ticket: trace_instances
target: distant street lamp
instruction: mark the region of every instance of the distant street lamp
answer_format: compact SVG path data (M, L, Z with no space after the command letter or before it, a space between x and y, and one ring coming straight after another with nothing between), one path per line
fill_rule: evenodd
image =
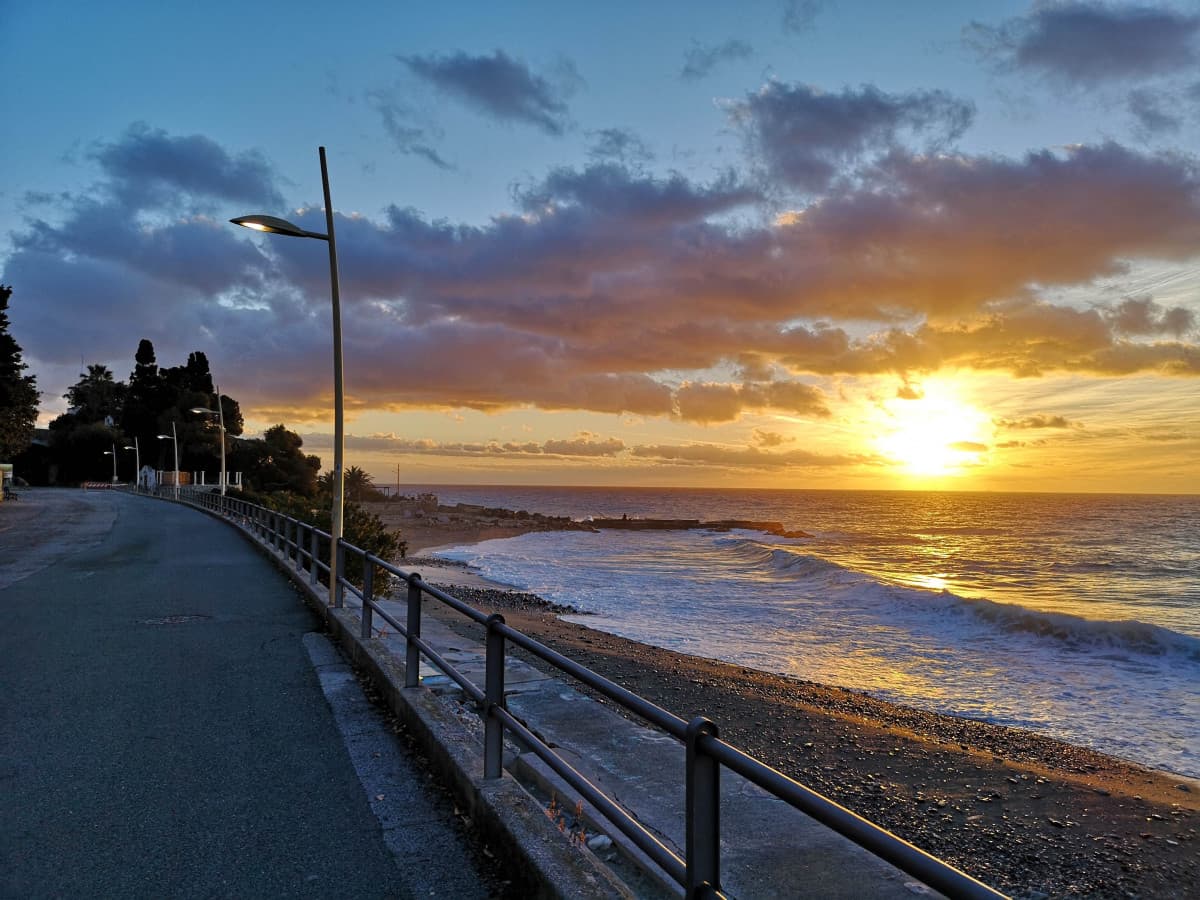
M218 417L221 444L220 457L221 462L220 491L221 496L225 496L226 488L225 427L223 421L223 408L218 384L216 388L217 411L202 407L195 407L190 410L194 414L214 415Z
M138 440L135 435L135 445L124 445L122 449L135 451L135 490L140 489L140 450L138 446Z
M179 467L179 457L177 436L175 422L172 420L172 431L171 435L161 434L156 437L161 440L172 440L174 447L175 472L174 477L174 499L179 500L179 480L180 476Z
M104 451L102 455L108 455L112 457L113 465L113 470L112 483L115 484L118 482L117 467L117 457L115 443L113 443L111 451Z
M342 534L343 520L343 493L344 405L341 325L338 271L333 211L331 202L325 149L322 145L319 150L327 233L310 232L282 219L266 215L249 215L230 219L232 223L264 232L324 240L328 244L331 284L334 379L334 457L332 480L331 541L329 595L331 604L336 600L338 584L337 553Z

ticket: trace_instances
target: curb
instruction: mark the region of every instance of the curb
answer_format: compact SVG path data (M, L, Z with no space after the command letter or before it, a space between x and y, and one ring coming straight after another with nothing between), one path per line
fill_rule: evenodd
M274 549L259 542L249 530L234 520L204 508L186 505L230 525L294 584L311 610L323 619L331 636L354 665L364 671L383 696L389 709L404 723L449 791L487 840L515 864L516 875L529 885L529 897L550 900L585 897L630 900L634 895L589 849L570 845L537 802L506 770L498 779L484 780L482 738L468 730L427 687L404 688L405 666L376 639L364 642L359 634L360 618L352 610L328 607L326 597L313 589L306 572L298 571Z

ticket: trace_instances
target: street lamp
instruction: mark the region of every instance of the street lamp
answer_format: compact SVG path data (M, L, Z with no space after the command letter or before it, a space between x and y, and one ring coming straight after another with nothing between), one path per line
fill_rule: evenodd
M135 450L135 490L140 490L140 450L138 446L138 440L135 435L135 445L123 445L123 450Z
M117 467L117 457L115 443L113 443L111 451L104 451L102 455L111 455L113 462L113 470L112 483L115 484L118 482Z
M264 232L324 240L328 244L331 287L334 378L334 458L332 482L331 537L329 596L332 604L337 596L339 574L337 564L338 549L342 535L343 517L343 483L344 415L342 345L339 287L334 221L327 169L325 146L319 149L327 233L310 232L282 219L266 215L249 215L231 219L231 223Z
M195 414L214 415L218 416L221 445L220 458L221 462L220 491L221 496L225 496L226 490L226 467L225 444L225 427L223 423L223 409L218 385L216 389L217 410L200 407L193 407L190 411Z
M172 431L171 435L161 434L156 436L161 440L172 440L174 447L175 475L174 478L174 499L179 500L179 457L177 436L175 422L172 420Z

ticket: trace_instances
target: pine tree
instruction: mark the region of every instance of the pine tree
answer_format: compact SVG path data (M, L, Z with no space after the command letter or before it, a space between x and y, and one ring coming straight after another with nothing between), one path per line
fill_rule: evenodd
M155 438L158 433L158 416L164 404L164 391L152 341L143 338L138 345L135 357L135 367L130 375L122 415L121 426L128 439L136 438L140 447L147 451L146 460L151 462L155 454L148 448L157 447Z
M39 394L34 376L21 374L27 367L22 358L22 349L9 333L8 302L12 292L12 287L0 285L0 460L8 461L30 445L37 417Z

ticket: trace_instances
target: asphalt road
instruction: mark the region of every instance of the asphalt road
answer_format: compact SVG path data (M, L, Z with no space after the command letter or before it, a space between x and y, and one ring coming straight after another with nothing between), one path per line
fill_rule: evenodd
M3 897L373 897L450 896L446 886L421 880L427 860L414 867L398 865L346 748L303 641L317 621L271 564L224 524L174 504L102 492L37 491L0 511L0 887ZM489 891L452 846L428 848L486 896Z

